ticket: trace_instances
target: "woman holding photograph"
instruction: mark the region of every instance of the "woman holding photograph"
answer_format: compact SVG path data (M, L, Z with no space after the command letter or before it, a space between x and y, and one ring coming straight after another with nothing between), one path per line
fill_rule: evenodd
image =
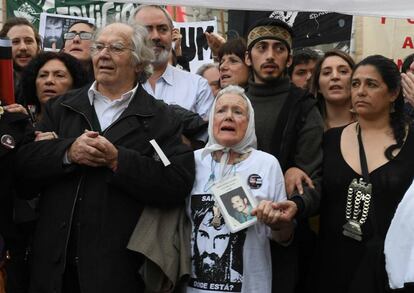
M404 118L404 102L401 86L401 77L396 65L392 60L379 55L374 55L366 58L356 65L351 78L351 87L352 105L357 115L357 121L341 128L334 128L327 131L324 137L324 166L323 194L320 210L320 247L317 262L319 266L318 276L311 281L317 280L317 289L313 283L310 292L360 293L358 292L373 293L388 292L384 255L384 240L389 226L398 205L412 181L414 173L414 158L412 150L414 146L414 134Z
M272 268L269 243L270 239L286 245L291 238L293 231L293 223L287 221L285 215L287 207L283 173L276 158L269 154L256 150L256 140L253 109L242 88L235 86L229 86L219 92L210 113L208 130L209 140L206 147L195 152L196 178L188 205L188 211L192 224L192 259L193 271L186 292L190 293L227 292L258 292L271 293ZM248 185L248 190L258 203L250 214L257 217L258 223L236 233L231 233L212 194L211 187L232 176L237 176Z

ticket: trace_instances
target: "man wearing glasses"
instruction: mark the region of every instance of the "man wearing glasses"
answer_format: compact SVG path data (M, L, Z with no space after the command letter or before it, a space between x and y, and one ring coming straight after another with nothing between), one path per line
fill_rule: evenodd
M96 37L91 49L95 80L92 85L69 92L46 106L45 113L38 129L42 131L55 131L59 138L52 140L29 143L19 150L17 163L21 180L32 189L41 191L40 217L34 239L32 279L30 292L95 293L109 293L118 292L129 293L144 292L144 286L138 272L143 256L125 248L145 205L168 209L183 203L186 195L190 192L194 176L194 162L191 150L181 143L180 123L164 103L153 98L140 85L150 74L150 65L153 55L145 28L137 25L131 26L118 22L105 27Z
M80 61L87 73L88 77L91 82L94 80L93 69L90 52L90 48L93 43L93 35L96 29L94 25L88 22L84 21L77 21L70 26L67 33L64 34L64 43L62 51L71 55Z

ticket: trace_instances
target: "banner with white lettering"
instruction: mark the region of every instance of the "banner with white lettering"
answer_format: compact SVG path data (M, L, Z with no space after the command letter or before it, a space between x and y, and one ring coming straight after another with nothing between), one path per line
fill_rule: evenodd
M235 35L246 36L250 27L260 18L269 17L279 19L289 24L292 28L294 33L293 48L300 48L319 45L321 44L338 43L340 42L349 46L351 37L353 16L335 13L319 12L310 12L276 11L271 12L267 11L251 11L229 10L228 15L228 35L231 36Z
M117 21L127 22L134 8L140 4L136 3L130 3L102 1L58 0L41 0L37 1L29 0L16 0L12 1L7 1L7 17L22 17L27 19L37 27L39 26L40 17L40 13L44 12L81 17L94 18L96 27L101 27L109 23Z
M311 1L305 0L288 1L280 0L211 0L207 1L195 0L140 0L139 3L166 5L191 6L225 9L254 10L264 10L297 11L310 12L315 11L334 12L354 15L371 16L382 16L402 18L407 18L412 17L414 9L414 1L402 0L366 0L362 1L358 0L315 0ZM75 11L70 11L76 9L79 16L93 17L93 14L102 18L102 22L105 22L105 17L111 14L109 10L114 10L122 19L128 11L124 10L130 5L137 5L136 0L118 0L116 4L111 1L65 0L14 0L12 1L6 1L8 18L14 15L14 11L20 11L20 14L33 15L32 13L27 14L27 10L35 10L31 12L40 13L41 9L46 12L55 12L74 15ZM61 11L49 11L48 9L56 9L61 6ZM100 22L96 16L98 27ZM104 7L103 3L110 4Z

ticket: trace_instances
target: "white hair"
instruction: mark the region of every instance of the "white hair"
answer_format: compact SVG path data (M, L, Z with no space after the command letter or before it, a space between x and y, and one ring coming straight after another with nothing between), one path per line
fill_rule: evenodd
M253 149L257 149L257 140L255 132L255 125L254 112L253 108L249 99L246 95L244 89L236 85L230 85L220 91L215 99L210 112L208 129L209 139L206 146L202 152L202 157L204 157L208 154L218 150L222 150L227 154L230 149L238 153L243 154L249 152ZM230 147L226 147L219 144L215 138L213 134L213 127L215 111L215 107L217 102L219 98L226 94L235 94L241 97L245 100L247 107L248 126L247 127L246 132L242 140L235 145ZM228 156L226 155L223 162L219 162L222 164L226 164L225 160L228 160Z
M97 31L94 36L94 41L96 41L103 30L109 25L117 23L123 24L128 26L132 28L133 32L131 37L133 62L138 66L138 65L142 67L142 71L140 73L138 77L138 81L143 83L152 75L153 71L152 63L155 58L153 50L153 46L152 42L149 38L147 29L143 26L135 23L131 24L120 22L111 23Z

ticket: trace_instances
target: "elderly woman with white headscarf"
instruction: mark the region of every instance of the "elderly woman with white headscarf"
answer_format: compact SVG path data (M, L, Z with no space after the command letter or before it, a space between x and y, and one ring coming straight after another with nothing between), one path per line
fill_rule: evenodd
M193 272L186 289L186 293L233 292L271 292L272 268L269 243L269 239L286 244L292 237L293 227L292 223L281 223L280 219L283 215L283 211L277 202L286 201L286 195L283 175L277 159L268 153L256 150L256 140L253 108L243 89L237 86L229 86L219 92L210 113L209 140L205 148L195 152L196 178L188 204L188 211L192 224L192 260ZM233 234L225 222L212 194L212 187L232 176L238 176L258 203L257 207L252 210L246 219L256 216L258 220L256 224ZM238 199L238 203L232 202L234 210L239 205L241 211L247 204L246 199Z

